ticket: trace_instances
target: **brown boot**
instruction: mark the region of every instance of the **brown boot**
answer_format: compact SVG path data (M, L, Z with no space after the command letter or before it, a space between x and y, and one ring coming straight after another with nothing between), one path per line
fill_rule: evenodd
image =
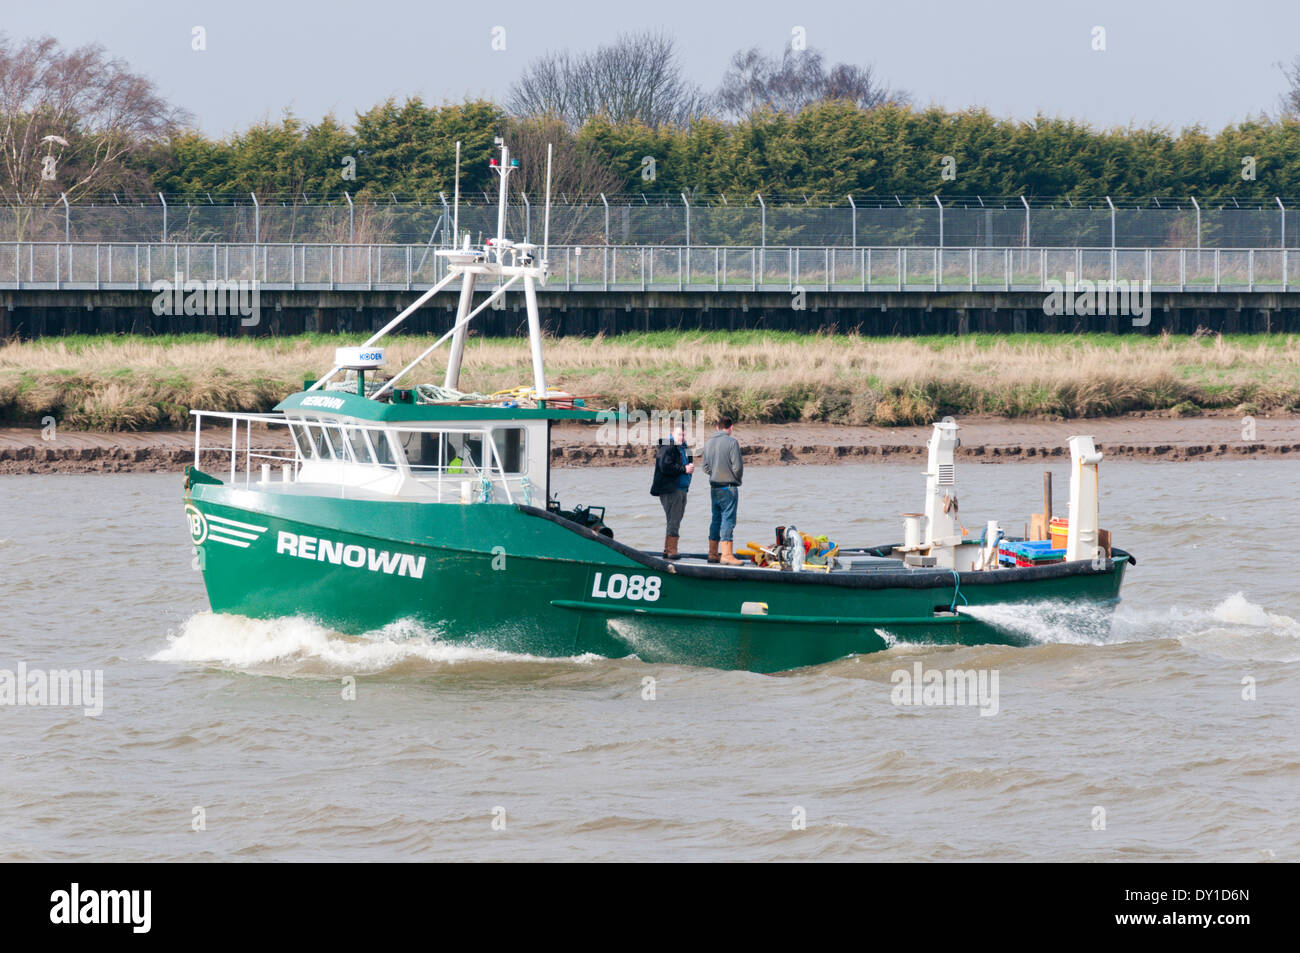
M715 539L710 539L709 542L708 563L717 563L720 561L719 550L719 541Z
M728 565L740 565L743 561L733 556L733 541L721 541L720 546L721 548L720 563Z
M678 545L679 537L675 536L666 536L663 557L669 560L677 560L681 558L678 552Z

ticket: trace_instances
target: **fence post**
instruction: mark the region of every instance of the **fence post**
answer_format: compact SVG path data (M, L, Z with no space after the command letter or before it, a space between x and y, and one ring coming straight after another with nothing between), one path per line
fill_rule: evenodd
M690 206L686 194L682 191L681 196L685 209L685 233L686 247L689 255L689 249L691 244L690 229Z
M1288 256L1286 242L1286 236L1285 217L1286 211L1284 205L1279 197L1274 197L1280 209L1280 243L1282 258L1282 286L1284 291L1287 284Z
M609 205L604 193L599 193L604 207L604 244L609 247L610 241ZM689 209L687 213L688 217L687 233L689 237Z
M1197 267L1199 272L1200 267L1201 235L1201 212L1199 204L1195 196L1189 196L1195 209L1196 233L1196 248L1198 252Z
M162 243L166 245L168 237L168 207L162 192L158 193L162 207Z
M1020 197L1025 210L1025 247L1029 248L1031 243L1030 240L1030 230L1031 226L1030 217L1030 206L1023 194Z
M260 243L260 205L255 194L250 191L250 195L254 204L255 212L255 230L254 245Z
M851 209L851 225L852 247L857 248L856 233L856 207L852 193L847 196Z
M525 207L525 242L530 244L531 210L531 206L525 191L521 190L520 195ZM608 234L608 222L606 229Z
M65 193L61 193L60 198L65 207L65 243L70 244L70 207Z
M1114 205L1109 196L1106 196L1106 201L1110 209L1111 227L1111 239L1110 244L1112 250L1116 248L1116 210ZM1112 273L1112 279L1114 277Z
M939 210L939 247L944 248L944 216L942 203L939 197L935 194L934 198Z
M348 204L349 210L349 236L348 245L354 244L354 206L349 194L346 190L344 194Z
M760 193L755 193L760 205L761 211L761 225L760 246L761 250L759 256L759 273L760 277L765 275L766 224L766 205Z

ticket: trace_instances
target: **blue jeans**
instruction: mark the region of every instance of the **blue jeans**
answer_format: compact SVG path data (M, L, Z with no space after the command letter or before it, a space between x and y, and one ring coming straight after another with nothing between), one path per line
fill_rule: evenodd
M710 487L711 507L711 520L708 538L712 540L732 541L736 518L738 499L738 486L721 486L719 487Z

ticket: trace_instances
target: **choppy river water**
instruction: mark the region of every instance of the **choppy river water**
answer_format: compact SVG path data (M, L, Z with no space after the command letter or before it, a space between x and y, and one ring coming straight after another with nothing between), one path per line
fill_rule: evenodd
M635 659L537 660L442 644L421 632L396 629L348 639L301 618L257 621L211 615L191 559L178 475L0 477L0 670L101 669L102 714L66 707L0 705L0 859L130 860L225 859L443 859L1300 860L1300 825L1294 812L1300 780L1300 579L1294 551L1300 535L1300 465L1283 459L1181 464L1103 462L1103 522L1136 558L1111 632L1099 634L1054 612L1005 612L993 620L1033 635L1033 647L930 648L898 643L886 652L776 676L644 664ZM753 468L742 493L738 539L766 539L778 522L836 536L843 544L876 544L901 538L900 512L918 508L924 485L917 465ZM607 504L618 539L646 547L661 543L662 515L642 469L556 470L562 501ZM970 526L996 516L1018 530L1040 498L1042 464L959 465L962 516ZM892 675L919 662L927 669L980 669L999 673L998 713L986 718L977 707L894 705ZM699 549L708 522L706 492L689 503L682 543ZM1060 509L1069 475L1054 466ZM346 676L355 677L355 700L344 700Z

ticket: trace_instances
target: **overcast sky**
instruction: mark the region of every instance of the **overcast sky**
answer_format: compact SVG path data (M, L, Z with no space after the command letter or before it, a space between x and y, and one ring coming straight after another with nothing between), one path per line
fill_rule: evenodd
M1213 131L1263 110L1274 111L1285 83L1277 64L1300 54L1299 0L1134 0L1065 3L1058 0L931 0L710 3L696 0L575 0L551 5L508 1L451 4L434 0L322 0L300 4L263 0L49 0L4 0L0 29L17 39L49 33L67 46L97 41L156 81L166 98L192 111L202 131L221 136L288 108L312 122L332 110L343 121L390 96L418 95L434 103L474 96L500 98L530 59L551 49L592 47L628 29L663 28L677 39L689 76L708 89L715 87L733 51L754 45L776 52L789 43L795 26L833 62L872 64L891 85L910 91L917 105L982 106L1002 117L1029 118L1038 112L1080 118L1101 126L1159 123L1176 129L1199 122ZM204 27L207 50L192 50L193 27ZM504 27L504 51L492 47L495 27ZM1105 51L1093 50L1096 27L1104 28ZM528 11L550 11L543 21Z

